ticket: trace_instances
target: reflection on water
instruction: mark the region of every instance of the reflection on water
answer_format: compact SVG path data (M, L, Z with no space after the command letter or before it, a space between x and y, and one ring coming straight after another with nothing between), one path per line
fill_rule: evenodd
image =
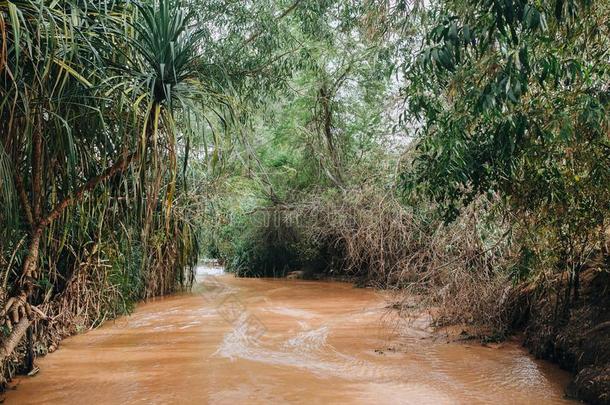
M506 344L499 348L444 343L430 338L425 320L404 325L387 312L383 297L370 290L358 289L342 283L232 278L216 266L202 266L197 269L199 284L192 294L171 297L141 305L132 316L109 322L100 329L65 340L60 350L40 361L42 371L35 378L23 378L15 391L9 393L7 403L29 404L40 403L65 404L99 403L218 404L309 403L313 402L363 404L452 404L456 403L539 404L567 403L562 394L568 375L548 364L534 360L517 345Z
M219 276L224 274L224 268L218 264L212 261L209 262L201 263L195 268L195 277L197 281L201 281L207 276Z

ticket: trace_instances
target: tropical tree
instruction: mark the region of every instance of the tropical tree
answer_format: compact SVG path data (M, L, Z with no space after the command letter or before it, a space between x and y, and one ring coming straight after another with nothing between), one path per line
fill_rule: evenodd
M449 0L433 4L425 11L426 31L425 44L414 63L405 65L405 94L408 105L403 118L416 129L417 151L411 168L403 173L403 185L407 191L430 197L442 206L447 220L455 219L461 208L480 196L500 197L511 213L511 222L523 225L526 240L546 239L557 253L555 263L557 269L570 275L569 286L578 298L578 274L599 245L601 232L609 213L608 199L610 195L609 122L608 114L610 67L608 56L610 40L608 3L603 1L543 1ZM524 252L541 252L539 248L530 244Z
M298 54L291 56L293 69L290 76L284 77L285 86L278 86L262 105L250 112L252 132L242 144L234 146L234 154L242 158L225 167L220 183L215 186L203 219L207 253L225 260L228 268L239 274L280 275L288 268L321 261L320 255L301 231L314 226L313 219L298 224L290 218L304 206L325 198L337 199L341 202L359 192L363 182L389 183L391 175L384 171L397 157L387 150L392 142L391 111L395 101L392 97L391 56L397 42L370 30L374 15L368 15L369 20L360 18L365 11L374 14L369 5L340 2L333 4L321 2L311 14L302 15L310 5L303 1L293 12L282 20L300 47ZM315 30L309 26L312 14L315 18Z
M3 220L13 225L3 230L6 235L25 232L28 246L20 271L7 270L5 278L13 281L12 292L6 296L2 315L9 333L2 341L1 358L9 356L25 334L34 318L46 317L35 304L43 299L39 291L45 257L40 256L41 248L50 246L58 221L65 227L80 225L71 219L85 209L104 210L111 206L124 210L124 221L131 216L143 216L142 245L146 248L148 235L157 212L164 213L165 221L155 220L168 232L171 225L178 226L172 218L176 188L177 162L177 134L188 133L187 128L176 123L176 114L192 118L195 107L216 105L229 106L228 101L200 83L196 68L201 31L193 28L192 16L181 2L162 0L133 6L114 1L68 2L24 1L0 2L0 35L3 39L0 69L2 84L0 90L2 121L1 125ZM165 204L159 204L157 200L165 181ZM109 194L126 202L111 204L104 196ZM181 237L192 237L181 224ZM72 232L64 228L64 238ZM217 117L224 118L216 108Z

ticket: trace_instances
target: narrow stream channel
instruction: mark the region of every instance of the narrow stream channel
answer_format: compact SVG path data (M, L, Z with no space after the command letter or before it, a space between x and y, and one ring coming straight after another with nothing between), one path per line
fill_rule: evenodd
M345 283L258 279L238 279L222 274L207 274L192 292L140 305L132 315L109 322L99 329L64 340L58 351L39 361L41 372L33 378L22 378L7 396L7 404L265 404L269 403L416 404L492 403L497 404L550 404L569 403L562 395L569 376L550 364L535 360L516 344L508 343L496 348L450 343L430 338L429 331L417 322L408 327L391 318L382 295L367 289L357 289Z

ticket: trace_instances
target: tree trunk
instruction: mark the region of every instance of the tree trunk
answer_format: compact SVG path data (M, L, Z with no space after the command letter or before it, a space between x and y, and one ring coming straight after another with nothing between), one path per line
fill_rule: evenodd
M4 341L0 347L0 362L4 361L13 351L28 330L32 320L28 317L29 310L25 309L29 304L29 300L34 290L34 282L36 274L39 252L40 241L42 236L42 228L40 227L32 232L30 243L28 250L28 254L23 264L22 271L22 275L17 285L17 292L13 297L14 304L6 308L5 316L12 316L11 312L17 311L17 315L21 313L21 318L14 327L8 338Z
M5 339L0 347L0 362L2 362L9 356L10 356L21 340L22 339L31 323L30 319L24 316L14 327L10 335Z
M36 277L36 273L39 254L39 248L43 230L43 227L37 227L32 233L28 250L28 254L23 264L21 283L21 287L26 294L30 295L33 291L34 282L33 282Z
M331 161L332 170L333 174L329 176L335 185L342 189L343 187L343 182L341 166L338 151L333 138L332 127L332 112L331 99L332 95L330 93L326 83L320 88L319 95L320 103L322 107L323 123L322 131L324 135Z
M29 301L34 291L39 255L40 242L45 228L61 215L66 208L81 200L87 192L92 190L101 183L126 170L129 166L135 154L130 154L121 158L99 175L90 179L72 195L67 197L56 205L45 218L33 218L37 222L32 226L31 237L28 252L23 264L21 277L17 284L17 288L2 314L3 318L8 317L19 318L9 336L0 343L0 363L10 356L16 347L25 335L32 321ZM42 204L33 213L42 213Z

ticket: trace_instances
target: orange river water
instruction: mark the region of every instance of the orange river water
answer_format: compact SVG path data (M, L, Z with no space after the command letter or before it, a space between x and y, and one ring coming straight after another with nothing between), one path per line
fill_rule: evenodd
M551 364L535 360L514 342L491 348L476 344L451 343L433 337L425 321L400 322L388 308L383 294L367 289L357 289L346 283L259 279L239 279L226 275L206 275L191 293L165 298L139 305L133 314L108 322L98 329L64 340L58 351L38 361L41 371L35 377L22 377L6 397L6 404L365 404L550 404L570 403L562 397L569 376Z

